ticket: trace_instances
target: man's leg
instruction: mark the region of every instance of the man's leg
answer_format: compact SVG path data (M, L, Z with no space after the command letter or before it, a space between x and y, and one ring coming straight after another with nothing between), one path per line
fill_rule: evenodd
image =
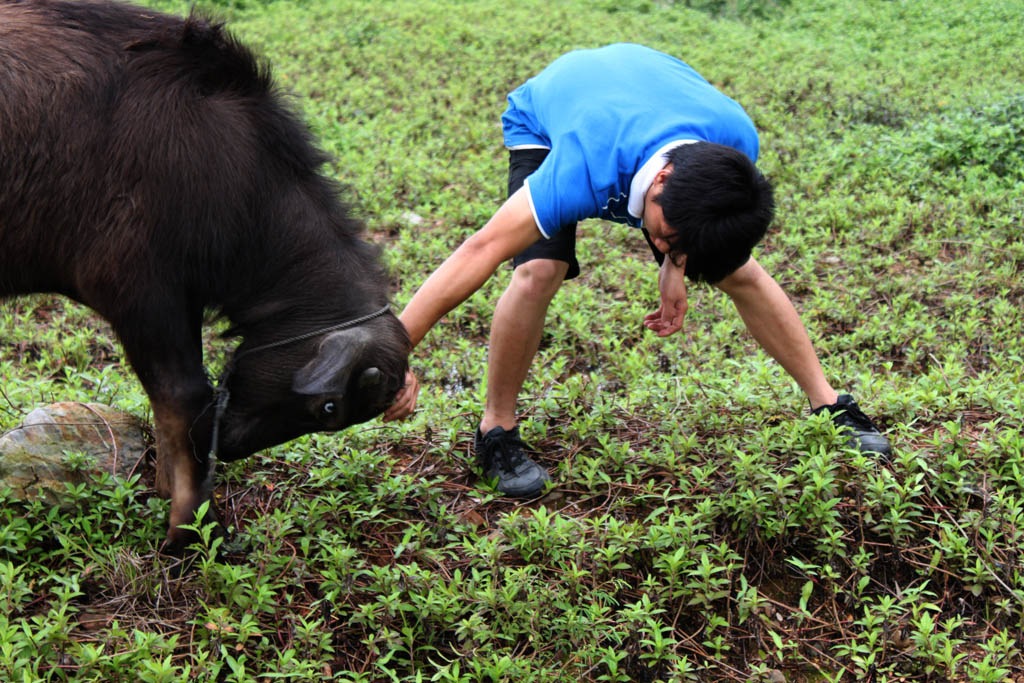
M746 264L715 285L730 296L748 329L764 350L779 362L806 394L814 413L829 412L834 423L849 433L854 445L864 452L873 452L888 458L892 450L888 441L848 394L838 395L826 379L805 328L791 302L778 284L752 257Z
M532 497L541 494L550 478L546 471L524 453L525 445L519 438L516 415L517 398L539 345L548 306L563 281L577 276L579 268L575 255L575 223L565 226L551 238L541 239L513 259L514 270L511 282L496 306L492 324L489 352L487 398L483 417L474 439L474 449L483 473L498 490L515 497ZM548 150L529 149L510 151L508 191L509 196L522 186L526 177L540 166Z
M510 431L516 424L516 407L518 395L539 345L548 306L564 279L569 267L568 262L546 259L538 259L521 264L515 269L511 282L496 306L491 329L488 363L488 380L486 406L480 428L483 434L498 426Z
M827 382L806 330L790 300L776 282L752 257L745 265L715 285L730 297L751 334L766 352L778 361L795 380L807 396L813 409L836 401L837 393Z
M496 489L512 497L531 498L543 493L550 478L545 469L525 453L527 446L520 438L516 417L517 398L540 342L547 309L554 295L571 269L570 262L541 257L528 260L517 265L510 283L495 309L490 339L487 394L484 416L474 438L474 451L484 475ZM550 248L549 240L543 240L527 253ZM516 259L530 258L521 254Z

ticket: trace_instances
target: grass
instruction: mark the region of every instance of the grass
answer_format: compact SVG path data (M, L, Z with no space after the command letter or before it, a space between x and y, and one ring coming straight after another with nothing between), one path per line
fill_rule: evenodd
M546 681L769 680L776 669L794 681L1021 680L1024 675L1024 439L1021 428L1024 176L1024 12L1013 3L696 1L689 2L295 1L237 0L210 8L273 62L279 83L294 94L389 263L398 307L461 240L485 221L503 197L506 164L497 121L507 92L565 50L626 39L678 54L747 108L762 134L762 168L777 184L778 219L756 256L794 298L834 386L852 391L895 443L894 462L884 465L849 450L827 422L810 416L798 387L750 339L727 299L710 288L694 287L684 333L664 340L643 331L641 317L656 307L656 270L642 240L622 226L584 223L578 248L585 274L558 293L522 402L523 433L558 482L554 491L538 503L519 504L488 493L472 472L469 446L485 390L486 343L491 311L509 276L505 270L430 333L412 360L424 386L417 416L397 426L372 422L338 435L311 435L220 469L216 502L233 531L219 561L204 560L186 579L171 580L158 549L168 505L153 494L151 469L131 481L102 480L70 490L63 509L0 497L0 680L113 680ZM89 312L56 297L36 296L0 303L0 430L12 429L33 407L56 400L103 401L145 417L149 406L108 327ZM185 13L187 3L159 0L157 7ZM210 350L224 350L210 330Z

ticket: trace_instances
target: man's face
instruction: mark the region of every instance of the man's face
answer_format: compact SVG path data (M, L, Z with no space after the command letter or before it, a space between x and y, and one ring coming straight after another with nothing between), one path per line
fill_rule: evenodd
M677 233L676 229L668 225L664 218L662 207L656 200L663 190L666 179L673 166L668 165L656 175L644 198L643 226L647 231L655 247L664 254L668 254L670 246L669 240Z

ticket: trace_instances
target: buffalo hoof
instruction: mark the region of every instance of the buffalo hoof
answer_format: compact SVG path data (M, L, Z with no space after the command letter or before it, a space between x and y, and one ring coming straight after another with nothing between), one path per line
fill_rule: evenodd
M206 557L216 560L223 551L223 545L229 538L227 531L219 519L215 519L215 525L205 524L202 535L194 530L178 527L171 532L160 549L160 554L169 560L169 573L172 578L179 578L189 573L194 566L196 562Z

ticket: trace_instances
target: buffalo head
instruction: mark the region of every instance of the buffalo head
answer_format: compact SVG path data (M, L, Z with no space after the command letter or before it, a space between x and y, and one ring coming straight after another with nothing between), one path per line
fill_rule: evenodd
M240 348L236 363L225 383L230 396L220 427L218 456L225 460L234 460L307 433L337 431L379 415L389 406L404 382L409 344L404 328L393 314L388 313L356 327L330 332L308 339L245 353L245 346Z

